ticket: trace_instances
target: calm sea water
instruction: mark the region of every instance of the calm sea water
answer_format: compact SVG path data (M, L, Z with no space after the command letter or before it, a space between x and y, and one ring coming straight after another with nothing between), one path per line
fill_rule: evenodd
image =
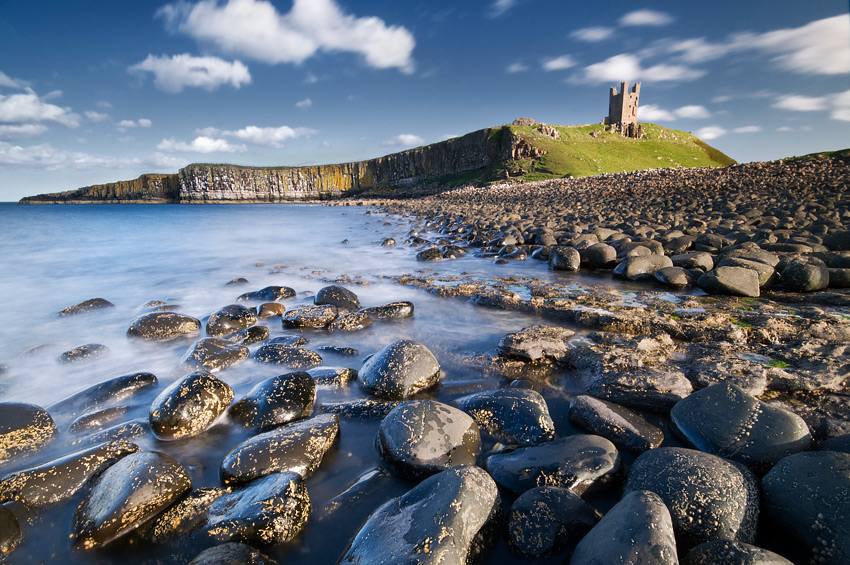
M391 249L380 245L387 236L402 242L411 226L406 220L367 213L368 208L307 205L222 205L206 206L100 205L24 206L0 203L0 364L9 366L0 376L0 401L18 401L47 406L75 392L110 378L139 371L156 373L162 386L139 400L128 417L146 417L150 398L183 374L177 365L192 341L153 343L127 338L126 329L150 299L179 305L179 311L201 319L233 301L240 293L276 284L293 287L299 295L285 302L288 306L312 300L312 294L344 274L361 283L348 285L367 307L404 299L415 303L415 316L350 335L310 332L310 348L333 345L357 348L360 354L352 357L325 355L325 364L359 368L366 356L398 338L409 338L425 343L442 362L446 385L482 378L450 361L456 356L494 348L501 336L538 321L523 315L476 307L462 300L438 298L418 289L398 285L384 277L437 267L441 273L469 272L486 276L528 275L553 278L544 264L532 260L500 266L472 257L425 266L415 261L415 251L403 245ZM24 528L25 544L9 557L10 563L51 562L80 563L141 562L160 558L169 563L174 549L136 549L130 558L120 550L92 555L73 550L67 538L78 497ZM319 508L379 462L373 443L378 422L343 421L339 444L308 483L314 508ZM334 562L370 510L387 497L404 492L411 484L394 480L360 508L309 526L292 544L268 550L273 557L320 563ZM246 435L226 425L195 440L171 443L145 437L135 440L143 448L168 452L190 469L195 487L218 485L218 463ZM238 398L261 380L287 371L247 361L216 374L233 387ZM69 365L57 361L63 351L91 342L108 346L108 355L91 362ZM57 311L96 296L109 300L117 307L59 319ZM356 386L346 392L319 390L318 401L361 397ZM552 407L559 433L568 430L564 400ZM60 440L43 454L42 461L70 452ZM434 398L449 402L460 390L447 386L432 394ZM273 336L285 333L279 322L265 321ZM247 286L225 286L236 277L247 278ZM494 380L480 388L504 386Z

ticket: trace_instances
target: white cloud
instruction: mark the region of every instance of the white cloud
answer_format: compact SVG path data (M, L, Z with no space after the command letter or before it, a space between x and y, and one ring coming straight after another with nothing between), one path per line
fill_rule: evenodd
M495 18L499 17L516 5L516 0L494 0L490 7L490 17Z
M383 142L382 145L386 146L405 147L412 147L424 144L424 139L418 135L412 134L401 134Z
M317 133L316 131L308 128L292 128L288 126L283 126L275 128L271 127L248 126L244 128L236 131L223 131L222 135L236 138L255 145L266 146L276 148L283 147L284 142L288 140Z
M145 128L150 128L152 125L152 121L146 118L142 118L137 121L138 127Z
M609 27L589 27L587 28L582 28L574 31L569 35L574 39L586 42L597 42L605 40L613 36L616 29Z
M682 61L689 63L700 63L717 59L725 56L736 48L737 40L730 43L711 43L702 38L694 38L685 40L675 41L669 44L666 49L671 53L678 54Z
M120 128L131 128L136 127L136 123L134 121L130 120L122 120L116 125Z
M717 125L713 125L711 126L707 126L696 131L695 134L698 138L705 140L712 140L720 137L724 135L729 132L727 130Z
M805 112L826 110L828 106L828 97L824 96L818 97L813 97L798 95L783 95L771 106L780 109Z
M610 57L604 61L587 66L579 76L578 81L593 83L619 82L625 80L640 80L660 82L665 81L688 81L697 79L705 75L705 71L680 65L673 65L659 64L643 68L639 57L631 54L620 54Z
M624 26L662 26L670 24L675 20L667 13L649 9L642 9L625 14L619 20L619 25Z
M202 0L193 4L182 2L166 5L157 12L171 29L187 34L203 44L213 45L221 51L272 64L285 63L300 64L318 52L350 52L360 54L369 66L380 69L397 68L406 73L413 73L414 65L412 54L415 44L414 36L403 26L388 26L378 17L357 17L347 14L332 0L294 0L291 11L281 14L270 2L263 0L228 0L223 6L216 0Z
M318 82L319 78L315 75L311 73L309 73L306 78L304 82L307 84L314 84Z
M831 118L837 120L850 122L850 90L837 94L833 96L833 108L831 114Z
M531 69L525 64L521 62L514 62L509 65L506 70L507 73L511 74L529 71Z
M24 94L14 94L6 96L0 95L0 123L30 123L55 122L73 128L78 127L80 116L72 112L70 108L63 108L43 101L35 92L29 90Z
M188 54L156 57L150 55L143 61L128 68L129 72L151 72L155 75L154 83L157 88L163 91L171 93L177 93L188 87L198 87L211 91L224 84L230 83L235 89L251 82L251 78L248 68L240 61L229 62L216 57L198 57Z
M544 61L542 67L546 72L553 71L564 70L572 67L576 65L576 63L574 59L568 55L563 55L561 56Z
M223 139L216 139L204 136L199 136L189 143L178 141L172 138L163 139L156 147L158 151L171 152L219 153L243 153L247 151L247 147L243 145L233 145Z
M113 106L110 102L106 101L97 101L96 106L101 108L108 109L112 108Z
M96 123L101 122L109 118L108 114L94 111L85 111L84 114L89 120Z
M700 105L689 105L683 106L674 110L667 110L653 104L649 104L638 107L638 118L642 121L672 121L680 118L689 119L705 119L711 116L710 112L704 107Z
M845 14L829 18L818 20L797 28L783 29L756 35L747 36L742 39L753 47L771 53L779 54L774 60L782 68L804 74L818 74L837 75L850 73L850 18Z
M144 158L119 158L58 149L47 143L25 147L4 142L0 142L0 164L13 166L36 167L51 171L66 170L89 170L120 169L135 168L143 172L153 168L160 170L175 170L188 164L187 160L157 153Z
M299 101L295 104L296 108L301 109L306 109L311 107L312 105L312 100L308 97L303 100Z
M10 77L1 71L0 72L0 86L12 88L21 89L25 88L28 84L23 81Z
M40 124L15 124L13 125L0 125L0 139L15 139L36 137L44 133L48 130L47 126Z
M709 118L711 115L709 111L704 107L700 105L686 105L675 110L674 112L677 117L691 119L702 119Z
M762 127L754 125L744 126L738 127L732 130L735 133L756 133L762 131Z

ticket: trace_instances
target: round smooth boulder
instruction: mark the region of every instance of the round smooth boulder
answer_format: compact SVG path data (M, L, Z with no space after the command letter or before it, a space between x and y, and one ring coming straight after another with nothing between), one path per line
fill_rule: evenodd
M481 429L485 431L497 441L508 444L518 445L524 447L555 440L555 427L545 400L540 393L530 389L509 388L476 393L453 400L455 406L472 417Z
M328 325L328 330L332 332L351 332L364 330L372 326L374 321L369 315L361 311L345 313L340 316Z
M275 302L296 296L296 293L294 289L284 286L269 286L260 290L242 294L237 298L237 302L248 301Z
M743 267L725 266L720 266L700 276L697 282L698 286L709 294L718 294L751 297L760 297L759 275L757 271Z
M181 359L181 367L186 370L197 370L216 371L238 363L247 358L249 354L248 348L228 340L216 338L202 338L193 344Z
M295 306L283 314L282 321L284 328L325 328L338 317L338 310L336 306L329 304L323 304L321 305L307 305Z
M431 400L412 400L398 405L382 420L375 442L376 449L383 460L403 476L417 478L436 473L456 465L474 465L481 450L481 439L478 426L469 415L451 406Z
M414 303L407 301L401 301L380 306L364 308L360 310L374 320L380 320L406 318L414 315Z
M785 267L782 271L782 282L786 289L793 292L813 292L825 289L829 286L829 270L825 263L821 260L815 257L794 257Z
M238 542L228 542L207 549L198 554L188 565L277 565L278 562L270 558L256 549L246 544Z
M257 323L257 318L255 312L251 309L239 304L231 304L220 309L212 314L209 318L206 328L207 333L212 336L222 336L234 333L249 327Z
M664 439L664 435L661 429L649 423L640 415L618 404L586 395L578 395L572 402L569 409L569 420L591 433L599 435L613 442L614 444L639 453L659 447Z
M686 555L682 561L682 565L792 565L792 562L775 553L756 546L744 543L726 540L718 540L698 545Z
M62 317L88 312L100 309L110 308L114 307L114 304L107 300L102 298L93 298L66 308L57 313L57 316Z
M610 269L616 265L617 255L616 249L611 245L604 243L595 243L580 251L581 265L586 268L593 269Z
M549 252L548 265L550 269L564 271L578 271L581 264L581 258L579 253L574 247L558 246L552 248Z
M299 347L288 346L278 343L270 343L262 346L255 351L253 358L262 363L280 365L290 369L301 369L320 365L323 361L321 355L311 350Z
M386 399L403 399L436 385L441 376L440 365L429 349L423 344L410 340L397 340L367 359L358 373L358 380L363 388L375 397Z
M617 265L613 271L614 275L626 278L630 280L637 280L651 278L656 271L660 269L674 266L672 260L668 257L664 255L647 255L643 256L635 256L627 258Z
M315 305L332 305L341 310L355 311L361 309L361 305L358 296L350 290L340 286L333 285L321 288L314 298Z
M98 479L79 505L75 514L72 538L76 547L83 549L91 549L105 546L150 522L193 487L188 472L176 461L168 455L158 452L139 452L125 457L107 469Z
M193 317L173 312L153 312L136 318L128 329L126 334L135 337L158 340L167 340L186 335L197 334L200 329L200 321Z
M104 356L108 353L108 349L105 345L91 343L93 344L86 344L64 352L59 356L59 361L65 363L77 363L88 362Z
M229 413L232 418L240 422L246 427L261 430L265 430L311 415L316 397L316 388L312 376L305 372L294 372L270 378L258 384L230 408Z
M30 404L11 402L0 403L0 464L5 463L17 455L38 450L50 443L58 433L56 425L50 414L40 407Z
M176 440L197 435L208 429L221 414L227 409L234 397L231 387L211 374L203 371L190 374L175 382L158 395L151 405L149 412L149 420L152 431L160 440Z

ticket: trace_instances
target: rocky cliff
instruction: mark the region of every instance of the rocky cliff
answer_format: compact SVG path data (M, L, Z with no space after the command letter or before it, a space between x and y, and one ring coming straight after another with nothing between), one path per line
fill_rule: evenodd
M112 203L116 202L163 203L177 202L179 198L180 188L177 174L144 174L136 179L86 187L64 192L43 194L22 199L21 203Z

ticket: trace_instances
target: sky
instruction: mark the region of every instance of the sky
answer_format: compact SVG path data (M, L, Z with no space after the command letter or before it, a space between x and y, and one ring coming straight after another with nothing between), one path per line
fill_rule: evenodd
M850 18L847 0L718 0L709 3L668 0L585 2L570 0L185 0L74 0L11 0L0 7L0 201L131 178L147 172L174 172L191 162L228 163L259 166L338 163L376 157L527 117L555 125L599 123L608 111L608 88L623 81L642 82L638 120L691 132L742 163L850 147Z

